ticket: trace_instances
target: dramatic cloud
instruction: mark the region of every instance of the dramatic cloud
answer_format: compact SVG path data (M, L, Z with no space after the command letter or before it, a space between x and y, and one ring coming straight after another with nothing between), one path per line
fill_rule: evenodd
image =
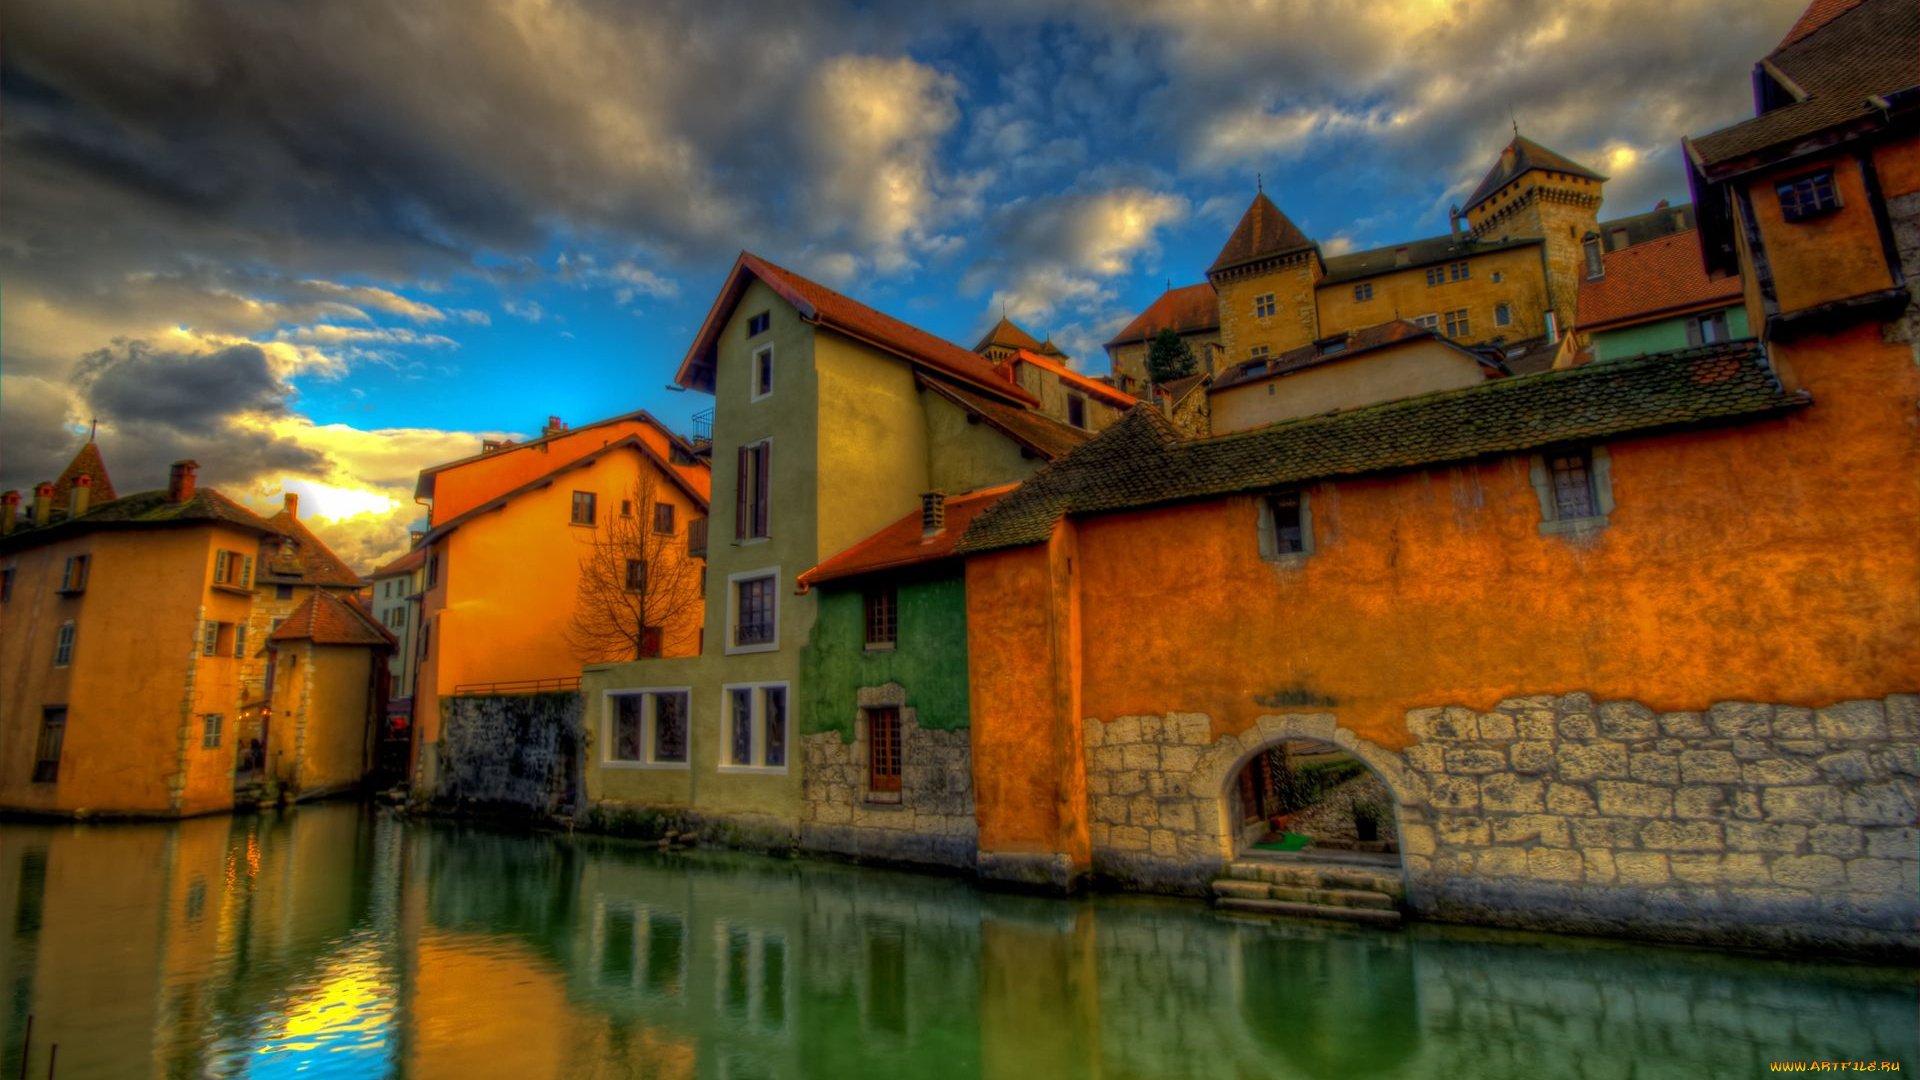
M164 423L185 431L206 430L234 412L277 414L285 411L289 389L272 370L265 353L257 345L241 344L207 353L195 354L156 349L144 341L118 341L85 357L77 374L86 403L107 420L135 423Z

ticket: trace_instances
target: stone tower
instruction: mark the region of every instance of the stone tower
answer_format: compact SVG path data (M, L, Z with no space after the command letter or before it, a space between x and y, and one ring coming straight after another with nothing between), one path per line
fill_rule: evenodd
M1312 342L1319 336L1315 286L1325 273L1317 246L1261 192L1253 201L1207 273L1218 297L1221 341L1226 364L1238 363L1255 357L1262 347L1270 357Z
M1554 312L1560 333L1566 333L1575 323L1575 305L1579 284L1585 274L1584 237L1596 233L1605 177L1517 133L1466 202L1464 214L1472 240L1538 237L1544 241L1547 281L1542 306Z

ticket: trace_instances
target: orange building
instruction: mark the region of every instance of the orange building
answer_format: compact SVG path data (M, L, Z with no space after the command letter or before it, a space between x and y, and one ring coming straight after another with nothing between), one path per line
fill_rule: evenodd
M1248 763L1288 739L1331 743L1363 760L1393 795L1406 907L1429 917L1698 940L1849 948L1920 948L1914 757L1920 750L1920 457L1920 374L1912 338L1916 251L1892 241L1919 203L1920 10L1902 0L1817 6L1760 71L1797 100L1690 144L1708 256L1743 274L1759 343L1731 343L1507 379L1190 441L1144 406L983 513L966 534L973 748L982 874L1067 887L1089 872L1148 888L1210 890L1239 905L1346 907L1328 872L1244 862L1238 778Z
M416 778L430 791L436 779L443 699L450 696L575 687L582 664L649 655L690 656L699 653L704 611L697 586L675 610L648 610L643 638L621 655L582 655L582 641L569 628L581 599L582 562L619 530L629 530L649 553L634 560L658 562L635 571L635 596L653 596L644 583L699 577L704 560L711 469L704 453L643 411L571 429L552 419L539 439L487 447L481 454L422 471L415 494L431 501L430 529L417 546L426 560L412 685Z

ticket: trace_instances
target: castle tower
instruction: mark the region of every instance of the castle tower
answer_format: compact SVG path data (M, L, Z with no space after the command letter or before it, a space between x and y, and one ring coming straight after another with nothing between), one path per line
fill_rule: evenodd
M1258 193L1207 273L1217 293L1220 317L1220 339L1227 363L1236 363L1262 355L1274 356L1314 341L1319 336L1315 286L1325 272L1317 246L1262 193Z
M1003 314L999 321L985 334L972 350L996 363L1004 361L1022 349L1040 352L1043 344L1022 328L1012 322Z
M1516 133L1466 202L1464 214L1472 240L1496 240L1534 236L1544 240L1547 269L1546 295L1541 305L1554 312L1561 333L1574 326L1577 289L1585 274L1584 237L1596 233L1605 177Z

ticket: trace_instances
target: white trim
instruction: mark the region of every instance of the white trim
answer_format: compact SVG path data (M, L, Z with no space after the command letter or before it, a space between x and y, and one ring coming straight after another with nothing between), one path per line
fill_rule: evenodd
M772 342L757 346L750 351L749 377L749 402L760 401L772 396L776 379L774 346ZM764 355L767 359L767 390L763 393L759 391L760 358Z
M691 686L614 687L603 691L600 729L601 741L601 758L598 764L604 768L654 770L687 770L691 768L693 699ZM656 742L657 698L659 694L685 694L687 705L685 718L687 759L682 761L657 761L652 759ZM640 760L615 759L611 757L615 742L612 726L615 717L612 701L613 696L643 695L640 738Z
M774 652L780 649L781 569L777 566L728 574L726 589L727 617L725 625L724 654L729 655ZM773 637L772 642L741 645L735 643L738 615L738 594L737 585L739 581L766 577L770 575L773 579Z
M719 773L740 774L783 775L789 772L795 750L794 738L794 697L788 679L771 681L726 683L720 687L719 718L719 750L716 769ZM732 693L737 690L762 691L751 696L750 760L762 763L765 759L765 690L777 688L784 693L786 704L784 716L785 736L785 759L782 765L749 764L743 765L729 762L732 749Z
M737 483L737 455L740 450L745 450L764 445L768 448L765 456L766 464L764 474L756 475L756 481L767 488L767 508L766 535L740 537L739 521L735 522L735 536L731 542L735 546L746 546L769 541L771 537L771 526L773 495L769 479L771 472L771 446L775 439L770 435L756 440L740 444L736 451L736 485ZM738 516L738 494L736 490L734 506L736 520Z

